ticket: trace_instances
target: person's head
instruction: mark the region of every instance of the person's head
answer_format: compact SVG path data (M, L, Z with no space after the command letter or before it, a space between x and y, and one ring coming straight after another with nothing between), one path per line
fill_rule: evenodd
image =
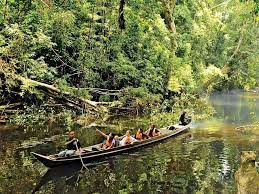
M143 133L143 129L139 128L137 132L138 133Z
M114 138L115 140L119 140L119 136L117 135L115 135Z
M153 130L155 128L155 124L151 124L150 128Z
M151 124L150 129L148 135L148 136L152 137L153 136L153 132L155 128L155 125L153 124Z
M70 131L68 134L70 140L71 139L75 138L76 135L74 131Z
M130 130L127 130L126 132L126 136L128 136L128 138L131 134Z
M110 139L108 140L113 140L115 135L112 133L110 133L108 137Z

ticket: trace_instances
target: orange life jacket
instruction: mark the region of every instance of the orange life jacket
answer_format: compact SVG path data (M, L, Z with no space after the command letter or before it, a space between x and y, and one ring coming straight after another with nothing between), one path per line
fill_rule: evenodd
M112 145L112 141L114 140L108 140L110 139L106 140L106 146L109 147Z
M138 132L136 134L136 139L141 140L143 139L143 134Z

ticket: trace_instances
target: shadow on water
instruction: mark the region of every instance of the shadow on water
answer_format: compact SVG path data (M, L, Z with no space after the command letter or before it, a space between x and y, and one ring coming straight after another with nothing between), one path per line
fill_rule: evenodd
M67 166L67 165L49 169L48 170L42 177L39 182L36 186L32 192L32 194L40 190L41 187L51 181L57 181L61 178L66 178L66 184L68 184L72 186L76 186L80 180L80 173L83 169L81 164L75 164Z
M42 176L31 193L32 194L34 194L40 191L43 186L46 185L51 182L55 184L60 184L58 183L63 181L63 186L67 186L71 188L75 188L79 186L80 181L86 176L90 177L92 172L96 172L94 168L98 166L99 165L109 166L108 168L114 169L115 167L116 156L113 156L108 159L104 160L100 160L99 162L95 162L83 165L79 163L72 163L68 165L64 165L52 168L49 168L46 173ZM135 154L124 154L124 156L129 156Z

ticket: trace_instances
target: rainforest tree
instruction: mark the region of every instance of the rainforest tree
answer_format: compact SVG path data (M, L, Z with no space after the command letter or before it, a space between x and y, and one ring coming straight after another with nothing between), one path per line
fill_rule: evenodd
M149 0L145 1L137 0L81 0L75 1L45 0L37 1L3 0L0 5L0 75L1 109L5 110L16 106L23 110L25 106L31 105L49 107L53 107L62 104L66 107L78 110L97 111L96 106L107 106L97 110L109 111L110 106L121 111L121 107L136 108L144 112L146 107L152 107L170 100L175 96L187 95L198 96L213 90L223 90L233 88L240 88L249 89L258 86L259 75L258 52L258 38L259 5L257 1L249 0L244 1L238 0L223 1L219 0L202 1L194 0Z

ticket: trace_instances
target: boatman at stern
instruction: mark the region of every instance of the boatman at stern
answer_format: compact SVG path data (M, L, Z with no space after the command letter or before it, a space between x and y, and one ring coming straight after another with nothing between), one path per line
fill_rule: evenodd
M179 125L186 125L190 123L191 121L191 117L189 116L187 116L187 112L188 111L184 110L181 115L179 119Z
M67 141L65 144L67 148L66 150L62 151L57 155L60 157L66 157L73 156L77 150L79 150L81 147L81 145L79 141L76 137L76 135L74 131L70 131L68 134L69 139Z

